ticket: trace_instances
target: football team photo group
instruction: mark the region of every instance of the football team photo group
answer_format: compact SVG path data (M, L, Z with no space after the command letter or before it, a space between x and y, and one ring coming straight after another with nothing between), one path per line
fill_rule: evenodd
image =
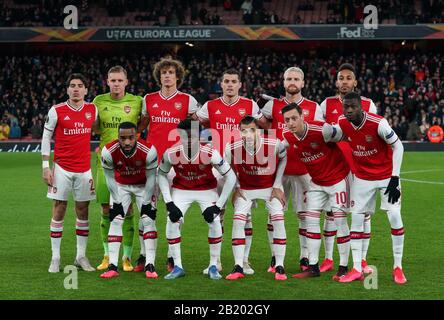
M92 307L104 318L124 311L123 317L154 316L157 308L167 319L206 318L216 314L234 317L251 306L253 319L295 317L361 317L374 310L380 317L385 311L363 305L386 300L408 300L406 304L389 306L397 318L418 300L444 300L444 286L442 245L444 173L444 0L96 0L0 0L0 300L37 300L47 316L88 315L84 308L92 300L102 300ZM54 300L68 304L81 300L83 305L56 312L50 304ZM35 310L14 306L17 311Z
M298 221L300 272L291 276L295 278L319 277L323 272L337 269L331 280L343 283L362 280L373 271L366 261L370 238L371 218L375 211L377 194L381 196L381 209L386 211L391 230L393 257L392 280L399 285L407 282L402 265L404 230L401 214L401 188L399 178L404 149L402 143L385 118L377 114L373 101L356 93L357 80L354 65L347 63L339 65L336 82L339 95L327 98L320 104L303 97L304 72L299 66L290 66L282 72L285 97L279 98L267 97L268 101L261 110L253 100L238 95L243 82L240 74L234 67L221 73L222 96L200 106L194 97L179 90L186 72L180 60L165 58L154 64L153 75L161 89L141 97L127 92L128 79L125 67L117 65L109 69L107 76L108 93L96 96L92 102L85 101L89 80L79 72L68 75L66 85L68 100L51 107L47 114L41 146L43 179L48 186L48 198L53 200L50 234L52 255L48 272L60 272L63 229L68 200L72 193L75 202L77 250L74 265L88 272L99 271L102 279L117 277L120 272L144 272L147 279L157 279L161 273L165 279L172 280L187 275L181 257L181 231L185 224L185 216L191 205L196 202L208 227L209 264L202 272L213 280L237 280L258 272L274 273L275 280L287 280L284 264L287 249L284 216L290 200ZM252 268L249 258L253 234L252 223L252 208L258 207L258 199L265 202L271 265ZM89 232L89 203L97 200L102 209L100 227L104 255L100 265L92 266L86 255ZM231 241L234 264L233 271L222 273L221 246L222 240ZM100 146L97 155L97 177L92 176L90 142L92 132L100 135ZM156 257L157 241L168 241L167 270L156 265ZM140 254L135 263L131 259L136 224L139 232ZM333 259L335 237L340 259L335 267ZM166 218L166 230L158 230L155 222ZM232 230L224 230L225 219L232 219ZM166 206L167 216L157 214L158 206ZM50 161L51 139L54 139L54 158ZM322 237L325 245L325 258L320 253ZM231 200L234 212L228 212L226 205ZM321 231L321 220L325 220L323 238ZM124 254L119 258L120 247Z

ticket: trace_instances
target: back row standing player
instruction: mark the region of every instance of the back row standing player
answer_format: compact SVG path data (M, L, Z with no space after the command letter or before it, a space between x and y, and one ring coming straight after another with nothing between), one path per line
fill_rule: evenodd
M291 103L295 103L301 107L305 120L310 121L323 121L322 113L319 105L315 102L307 99L302 96L301 91L304 86L304 73L299 67L291 67L284 71L284 88L286 93L284 98L271 100L267 102L261 111L267 121L261 123L264 129L274 129L278 139L282 139L282 134L286 126L281 109L285 106ZM306 235L305 215L306 211L306 192L308 191L311 178L305 166L301 161L294 148L292 147L287 150L288 162L284 174L283 183L285 195L288 200L292 196L293 209L297 214L299 220L300 262L301 271L306 271L309 265ZM271 246L273 239L273 225L268 220L268 236ZM275 259L273 251L272 254L272 260L268 272L274 272L275 266Z
M104 256L102 262L97 268L99 270L106 270L109 266L109 259L108 236L110 225L109 210L110 212L110 192L106 182L101 159L101 154L104 146L118 138L118 127L120 123L126 122L130 122L136 125L139 121L142 104L142 97L125 92L125 89L128 84L127 71L121 66L114 66L109 69L107 76L107 84L111 92L96 96L93 102L98 107L98 117L94 125L94 131L100 134L100 149L97 155L97 177L96 181L97 199L102 208L102 215L100 224L101 234L104 250ZM132 271L131 259L134 237L134 216L132 210L132 206L130 206L123 222L123 256L122 258L124 271ZM141 252L145 252L142 238L141 245Z
M198 108L198 104L195 97L177 90L182 85L185 75L185 69L180 61L169 59L162 59L154 65L153 76L160 88L157 92L147 94L143 99L142 114L142 118L138 130L140 132L148 128L147 142L155 146L158 155L159 163L163 157L164 152L179 141L176 129L178 124L189 116L195 118L195 114ZM170 273L173 269L174 263L170 250L168 251L167 268ZM142 272L145 262L142 255L137 262ZM159 189L156 189L156 196L159 196Z
M343 113L343 99L346 94L354 91L357 85L355 68L350 63L343 63L338 70L336 84L339 94L325 99L320 105L325 122L333 125L338 123L338 119ZM324 225L325 258L320 267L321 272L329 271L334 269L333 256L334 239L337 232L337 227L333 217L330 212L326 217ZM370 273L373 271L367 266L366 257L369 245L371 228L370 214L365 214L364 230L362 244L362 267L365 273ZM342 141L337 144L342 151L348 163L353 174L356 172L355 166L352 155L352 151L347 141ZM377 110L375 105L370 98L361 97L362 105L362 109L366 112L376 114Z
M227 69L222 75L221 88L223 93L222 97L206 102L196 114L199 120L203 126L211 129L212 143L213 147L222 155L226 145L234 140L240 140L240 132L239 128L241 120L248 115L252 116L261 123L265 120L262 115L258 106L253 100L239 96L239 91L242 86L240 73L234 69ZM253 232L251 218L249 215L249 219L245 225L245 246L243 268L244 274L253 274L254 272L248 261ZM218 192L221 192L224 180L216 170L212 170L218 181ZM223 232L224 213L225 209L221 208L220 218ZM218 261L218 271L222 270L220 261ZM208 275L208 267L202 272Z
M89 201L95 199L95 193L90 164L90 143L93 123L97 116L97 107L91 103L85 103L84 98L87 93L87 86L85 77L77 73L70 75L67 81L67 92L69 99L65 102L52 106L48 113L44 127L44 131L41 144L43 165L43 180L48 186L47 198L53 199L52 219L50 225L52 256L49 272L55 273L60 271L60 250L63 227L63 222L66 211L68 199L71 192L74 196L76 216L77 253L74 264L86 271L95 271L86 257L86 250L89 231L88 213ZM52 172L50 169L49 163L51 148L51 139L54 135L55 142Z

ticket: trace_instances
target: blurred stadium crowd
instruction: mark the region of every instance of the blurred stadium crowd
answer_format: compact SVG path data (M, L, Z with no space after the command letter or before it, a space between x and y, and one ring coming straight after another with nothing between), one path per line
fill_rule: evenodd
M354 53L346 56L333 54L327 58L304 58L293 53L237 54L225 52L213 53L200 52L180 55L176 57L183 61L187 69L187 76L181 90L191 94L202 104L209 99L217 97L221 92L219 82L222 71L233 66L242 72L243 84L241 94L254 99L262 106L265 102L260 95L264 93L277 97L284 95L282 84L283 71L290 66L300 66L305 72L305 87L302 92L304 96L320 103L327 97L336 94L335 83L337 68L343 61L355 64L358 75L358 90L362 95L373 99L380 114L385 116L398 134L404 140L427 140L427 131L432 124L444 125L444 84L442 80L444 72L443 56L439 53L427 54L416 53L378 54ZM44 117L51 106L66 99L66 91L65 82L68 74L79 71L85 74L90 82L87 100L92 101L97 94L107 92L106 73L109 68L117 63L128 69L129 85L126 91L141 95L158 90L152 75L152 65L161 58L160 54L139 54L135 53L115 56L96 53L88 56L68 54L62 55L21 55L0 57L0 112L2 123L10 126L9 138L31 137L37 139L41 137Z
M101 0L97 1L75 0L0 0L0 27L49 26L62 26L64 17L63 12L64 5L73 4L79 9L79 26L147 26L151 25L162 26L195 25L244 24L324 24L362 23L364 18L364 7L366 2L361 0L318 0L314 1L302 0L168 0L164 1L150 0ZM442 23L444 19L444 1L438 0L376 0L370 2L378 8L379 22L385 24Z

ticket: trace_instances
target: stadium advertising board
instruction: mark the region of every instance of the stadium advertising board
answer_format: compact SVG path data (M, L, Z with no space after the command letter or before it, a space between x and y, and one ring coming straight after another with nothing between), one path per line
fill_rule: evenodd
M0 42L62 42L85 41L209 41L264 40L332 40L336 39L347 40L420 39L444 39L444 24L430 24L428 25L381 25L376 29L367 29L361 25L298 25L264 26L260 25L252 26L222 26L162 27L126 27L80 28L76 30L69 30L62 28L0 28Z
M40 141L18 142L9 141L5 142L1 142L0 145L0 152L41 152L41 143ZM93 151L99 146L99 142L97 141L92 141L91 144L91 151ZM52 150L53 148L53 143L52 145Z

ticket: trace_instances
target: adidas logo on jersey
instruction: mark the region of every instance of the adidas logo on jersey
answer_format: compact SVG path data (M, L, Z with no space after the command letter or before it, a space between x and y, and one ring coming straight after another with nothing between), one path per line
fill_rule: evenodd
M65 120L71 120L69 116L67 114L64 119Z
M155 103L152 108L158 108L159 107L157 103Z
M332 114L337 114L338 112L336 109L332 111Z
M220 115L221 113L220 109L219 111L218 109L215 113L216 115Z

